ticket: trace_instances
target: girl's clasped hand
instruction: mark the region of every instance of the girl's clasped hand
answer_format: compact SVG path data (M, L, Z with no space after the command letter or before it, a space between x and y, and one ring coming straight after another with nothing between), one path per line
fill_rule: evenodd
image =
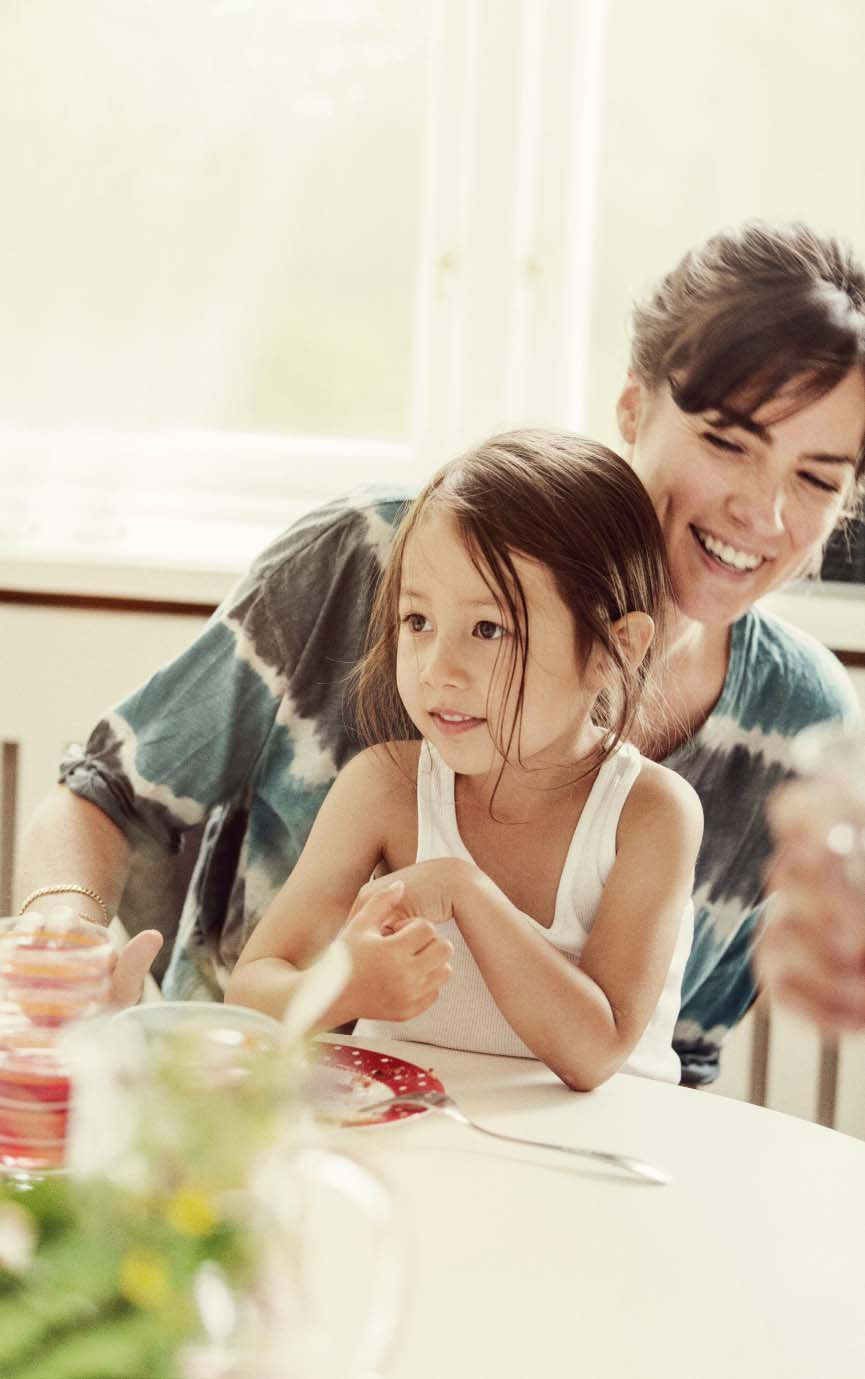
M437 934L436 923L453 917L440 882L434 887L406 889L405 880L387 877L367 883L358 893L342 934L352 959L352 984L358 1009L373 1010L386 1020L404 1021L418 1015L433 1003L441 986L449 975L453 946Z

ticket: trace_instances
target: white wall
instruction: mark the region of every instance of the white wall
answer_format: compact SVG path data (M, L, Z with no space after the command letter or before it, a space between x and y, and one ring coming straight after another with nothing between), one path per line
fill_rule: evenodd
M0 678L0 738L20 743L19 818L26 822L39 800L57 778L57 763L67 743L84 739L105 709L120 700L187 644L205 619L180 616L102 612L14 606L0 603L0 644L3 648L4 673Z

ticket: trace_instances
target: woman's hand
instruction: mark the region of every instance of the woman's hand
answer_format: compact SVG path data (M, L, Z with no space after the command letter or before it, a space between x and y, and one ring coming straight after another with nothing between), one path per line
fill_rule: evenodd
M778 844L767 874L768 888L772 891L767 920L754 956L758 977L774 997L831 1032L865 1029L865 807L851 798L840 796L838 788L816 780L783 787L771 801L769 813Z
M157 930L145 930L133 937L117 955L113 966L111 1001L114 1006L123 1007L136 1004L141 997L145 979L163 943L162 935Z
M110 1005L119 1008L135 1005L141 998L145 980L155 959L163 945L163 936L156 930L144 930L129 940L121 950L113 952L111 956L111 988L109 998ZM50 926L57 924L64 926L81 918L98 928L103 927L87 916L80 915L59 896L45 897L38 911L33 910L17 917L17 924L24 930L43 920Z

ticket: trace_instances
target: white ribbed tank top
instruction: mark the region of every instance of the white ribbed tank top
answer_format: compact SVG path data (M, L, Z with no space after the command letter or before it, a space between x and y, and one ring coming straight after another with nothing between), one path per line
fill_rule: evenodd
M623 743L601 766L577 823L559 880L553 921L549 929L526 916L524 922L535 927L542 936L575 963L595 920L604 886L615 859L616 832L622 807L641 769L641 755L631 744ZM500 1012L455 921L438 926L438 933L453 943L452 974L428 1011L402 1023L359 1019L354 1032L358 1037L403 1039L478 1052L523 1057L535 1057ZM454 774L434 747L425 740L419 754L417 785L418 839L416 862L445 857L472 859L459 833L455 809ZM679 1059L672 1047L673 1030L679 1011L682 978L693 935L693 906L688 902L662 995L647 1027L621 1071L677 1083L681 1077Z

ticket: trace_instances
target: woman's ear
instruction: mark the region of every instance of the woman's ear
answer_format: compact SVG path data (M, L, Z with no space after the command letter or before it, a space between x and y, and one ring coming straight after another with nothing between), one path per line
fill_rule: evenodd
M626 446L632 446L635 442L645 389L643 384L634 373L629 371L625 385L618 400L616 410L620 435Z
M611 631L618 642L623 655L634 670L643 662L653 639L655 628L654 621L648 613L635 611L624 615L612 624Z

